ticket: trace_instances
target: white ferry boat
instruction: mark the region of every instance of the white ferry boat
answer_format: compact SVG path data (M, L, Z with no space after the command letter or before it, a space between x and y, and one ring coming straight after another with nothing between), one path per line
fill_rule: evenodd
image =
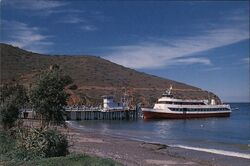
M171 95L172 86L164 93L163 93L162 97L158 99L153 108L142 108L143 115L144 119L180 119L197 118L218 117L226 117L230 116L231 110L230 105L224 104L216 104L214 99L211 99L211 100L210 104L208 100L187 100L174 98L172 94Z

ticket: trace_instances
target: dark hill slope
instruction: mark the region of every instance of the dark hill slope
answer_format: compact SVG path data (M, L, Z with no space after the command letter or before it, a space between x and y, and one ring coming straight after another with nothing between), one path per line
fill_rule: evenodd
M57 64L66 74L71 76L78 87L76 90L68 90L72 95L70 103L79 104L87 104L100 103L101 96L107 94L113 94L120 98L125 88L127 93L131 96L131 101L133 98L133 102L142 102L146 105L152 105L163 91L172 84L174 89L174 95L180 98L199 99L204 99L214 96L213 94L207 95L209 93L198 88L178 82L150 75L131 69L116 64L99 57L91 56L84 56L44 55L30 52L5 44L0 44L1 52L1 83L11 82L12 81L16 82L17 81L29 87L33 84L36 78L42 70L46 70L52 65ZM218 101L220 100L216 97Z

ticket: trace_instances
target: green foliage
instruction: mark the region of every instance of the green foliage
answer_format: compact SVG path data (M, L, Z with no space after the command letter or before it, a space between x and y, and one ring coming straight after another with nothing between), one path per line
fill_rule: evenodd
M33 128L29 129L22 129L18 132L17 139L17 148L19 151L16 156L17 158L22 159L30 160L31 159L38 158L53 157L64 156L68 154L68 142L66 136L58 132L58 131L45 128Z
M68 89L72 90L76 90L78 88L76 84L73 84L69 86Z
M16 106L12 100L6 100L5 102L1 104L0 109L0 122L5 130L6 130L14 126L15 121L18 119L19 114L19 110L17 106Z
M17 119L18 119L19 113L19 109L25 106L28 101L28 97L26 91L26 89L21 85L15 84L17 85L8 85L6 84L0 87L1 94L0 95L0 122L4 129L8 129L12 127Z
M66 103L68 96L68 94L64 91L64 87L71 83L72 79L68 76L64 76L58 68L54 68L43 73L37 83L35 87L32 89L30 99L33 107L37 114L41 115L41 120L47 124L51 122L57 124L57 125L64 124L64 117L63 119L64 111L64 106L68 103Z
M15 145L15 139L13 139L13 136L9 133L11 132L4 131L0 131L0 155L2 155L7 153L11 150L14 149Z

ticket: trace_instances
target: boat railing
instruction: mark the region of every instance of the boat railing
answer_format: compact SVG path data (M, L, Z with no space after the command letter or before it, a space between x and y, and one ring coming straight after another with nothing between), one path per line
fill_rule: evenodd
M170 105L166 105L166 107L177 108L185 108L183 107L188 108L226 108L230 109L230 106L228 105L223 104L225 105L176 105L168 104Z

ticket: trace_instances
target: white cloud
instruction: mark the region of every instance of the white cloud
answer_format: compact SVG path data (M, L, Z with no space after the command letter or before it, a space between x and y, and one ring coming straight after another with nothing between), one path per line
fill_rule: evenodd
M65 23L74 24L81 23L85 23L88 21L84 18L82 18L75 14L70 14L68 15L67 15L60 20L59 19L59 23Z
M192 36L183 37L182 39L178 38L159 38L147 40L146 41L128 45L111 47L104 57L109 60L127 67L138 69L149 68L161 68L167 66L173 65L188 64L198 63L206 65L210 65L211 63L208 57L200 57L202 52L205 52L209 50L239 42L246 39L249 39L249 15L246 15L247 12L237 11L229 13L224 13L220 18L216 18L218 23L210 27L207 26L205 27L201 25L192 25L200 28L198 32L196 27Z
M50 9L57 8L69 4L63 1L49 0L10 0L12 1L7 0L3 1L8 5L12 6L16 8L30 10L39 10Z
M191 64L198 63L207 65L211 65L211 61L207 58L183 58L179 59L176 59L172 61L176 64L180 63L181 64Z
M241 59L242 63L249 65L250 63L250 58L248 57Z
M92 25L90 20L86 17L82 17L81 15L77 15L80 13L73 13L69 14L61 18L58 22L58 23L73 24L78 24L77 27L84 31L95 31L99 29L96 26Z
M2 32L3 30L4 43L12 44L12 45L32 51L39 52L41 53L46 51L50 45L54 44L47 39L51 37L52 36L47 36L42 34L40 29L37 27L33 27L21 22L13 21L8 21L4 20L1 22Z
M92 25L84 25L80 27L82 30L87 31L96 31L97 29L98 28Z
M160 68L166 66L180 64L182 63L187 64L200 63L208 65L210 63L209 59L191 58L189 58L195 54L219 47L224 46L238 42L245 39L249 39L249 31L241 28L223 28L217 29L207 30L202 34L198 36L186 37L182 39L162 39L155 42L144 42L132 45L113 47L109 55L104 57L109 60L127 67L139 69L146 68Z
M85 18L83 18L75 14L70 14L64 17L61 20L57 21L60 23L73 24L80 24L78 25L77 25L81 30L86 31L95 31L99 29L96 26L92 25L88 22L91 22Z

